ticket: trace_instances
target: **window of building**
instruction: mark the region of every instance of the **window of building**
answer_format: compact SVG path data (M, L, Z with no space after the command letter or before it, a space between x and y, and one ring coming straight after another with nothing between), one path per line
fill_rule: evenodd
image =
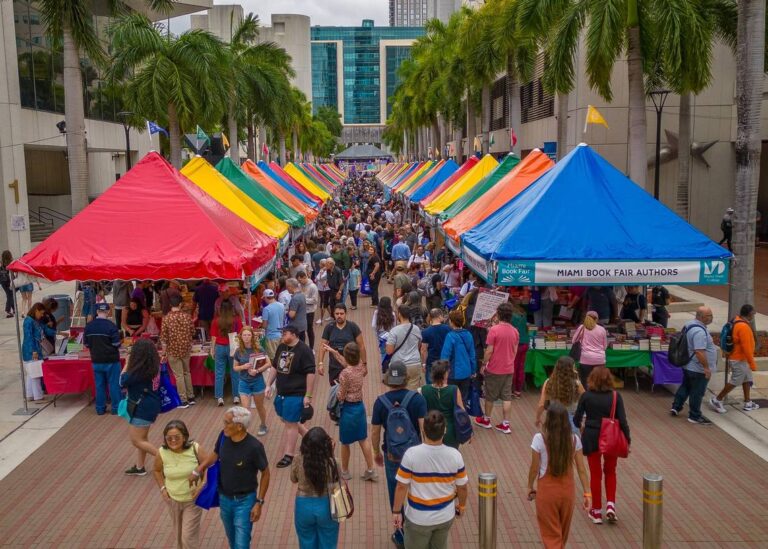
M520 88L521 118L522 123L530 122L554 116L554 95L545 90L542 82L542 78L544 70L544 55L540 54L537 58L532 80L524 84Z
M496 81L491 88L491 131L502 129L507 127L508 113L508 100L506 90L506 83L507 81L506 76L501 79Z

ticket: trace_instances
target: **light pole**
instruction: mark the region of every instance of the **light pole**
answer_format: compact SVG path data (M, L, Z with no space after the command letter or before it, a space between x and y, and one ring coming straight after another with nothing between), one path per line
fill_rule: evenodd
M135 113L128 111L122 111L117 113L117 116L121 118L125 133L126 145L126 171L130 170L132 166L130 151L130 127L127 122L129 117Z
M660 145L661 131L662 113L665 103L670 91L665 89L659 89L649 92L656 111L657 117L656 137L655 160L654 189L654 198L659 199L660 185Z

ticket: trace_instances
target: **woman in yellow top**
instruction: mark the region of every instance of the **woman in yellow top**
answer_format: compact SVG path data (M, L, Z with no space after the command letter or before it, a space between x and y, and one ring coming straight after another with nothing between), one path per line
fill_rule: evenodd
M164 429L164 441L155 459L154 475L163 499L167 502L175 533L177 549L196 549L200 547L199 533L202 509L195 504L195 499L204 483L203 479L190 488L189 476L196 467L207 458L207 454L199 447L198 443L190 441L189 432L183 421L171 420Z

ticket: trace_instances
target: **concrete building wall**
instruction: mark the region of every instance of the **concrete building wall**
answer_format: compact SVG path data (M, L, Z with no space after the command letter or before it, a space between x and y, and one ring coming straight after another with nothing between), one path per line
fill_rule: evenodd
M229 42L235 30L240 24L244 18L244 10L242 6L232 4L230 5L216 5L207 11L207 30L224 42Z
M459 10L461 6L461 0L428 0L427 11L427 19L438 19L444 23L447 23L453 13Z
M292 83L305 94L308 100L312 101L312 81L310 20L308 16L292 14L272 14L271 19L271 26L262 27L260 33L260 40L274 42L286 50L291 57L293 66L296 76L292 79Z

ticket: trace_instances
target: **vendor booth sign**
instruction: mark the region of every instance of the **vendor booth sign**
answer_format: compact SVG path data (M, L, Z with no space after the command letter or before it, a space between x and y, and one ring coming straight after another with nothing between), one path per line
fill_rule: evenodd
M462 252L462 258L468 267L488 282L492 282L491 270L489 262L487 261L481 256L469 249L463 247Z
M729 267L728 260L716 260L686 261L631 261L601 262L547 262L525 261L500 261L497 265L497 282L502 285L512 286L523 285L579 285L676 284L727 284Z

